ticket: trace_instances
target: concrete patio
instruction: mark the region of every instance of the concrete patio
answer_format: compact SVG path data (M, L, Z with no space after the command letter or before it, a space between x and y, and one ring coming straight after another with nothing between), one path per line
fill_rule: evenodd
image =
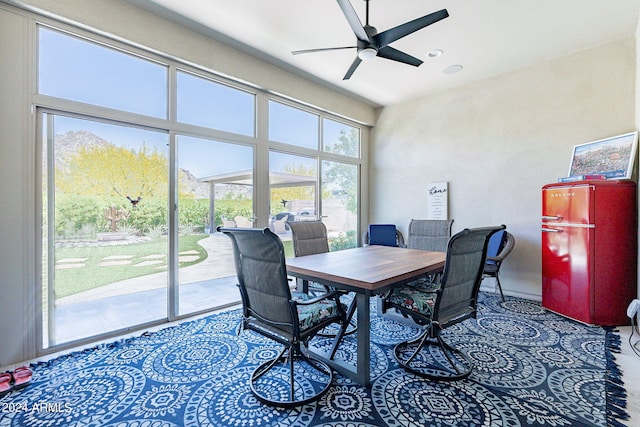
M59 344L106 333L106 332L131 328L137 325L167 319L168 284L168 271L156 273L121 281L66 297L58 299L55 306L55 343ZM231 241L221 233L215 233L198 243L207 250L208 257L200 263L179 269L179 285L178 296L179 316L208 309L213 309L240 302L240 297L237 289Z

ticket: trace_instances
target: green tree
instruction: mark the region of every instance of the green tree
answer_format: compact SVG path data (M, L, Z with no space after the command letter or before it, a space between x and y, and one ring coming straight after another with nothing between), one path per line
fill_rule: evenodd
M128 149L109 144L101 147L82 147L72 156L65 170L56 169L56 186L57 192L69 194L110 196L117 200L121 200L128 196L135 199L139 196L146 198L160 197L166 200L168 193L167 179L168 175L168 160L165 154L156 150L149 150L145 145L138 151Z
M332 183L335 188L345 193L346 205L347 209L354 213L357 212L358 176L358 168L354 165L332 161L327 161L323 163L323 181L327 183ZM347 153L357 155L360 141L358 128L352 128L349 132L341 131L339 141L333 145L333 151L343 153Z

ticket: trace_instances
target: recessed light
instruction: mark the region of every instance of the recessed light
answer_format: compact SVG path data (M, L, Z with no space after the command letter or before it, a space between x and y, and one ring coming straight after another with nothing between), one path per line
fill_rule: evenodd
M463 68L463 66L459 65L450 65L443 70L443 73L448 74L454 74L462 70Z
M439 49L435 49L430 51L429 51L427 55L428 58L436 58L442 55L443 54L443 50Z

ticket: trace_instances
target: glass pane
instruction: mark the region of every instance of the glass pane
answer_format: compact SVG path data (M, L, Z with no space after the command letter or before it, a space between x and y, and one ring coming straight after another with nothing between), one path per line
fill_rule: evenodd
M177 72L177 115L178 121L191 124L250 136L254 136L255 110L255 95L221 84L183 72Z
M147 60L52 30L40 27L39 36L39 80L38 87L39 93L110 108L162 118L167 117L167 67Z
M318 149L318 133L319 119L317 115L273 101L269 101L269 139L271 140L314 149Z
M179 180L178 185L179 251L179 313L184 314L240 302L230 238L223 234L215 232L217 226L240 227L253 222L253 149L249 147L178 135L177 143Z
M358 209L358 166L349 164L329 161L322 161L322 219L327 227L330 249L331 251L356 247L358 239L357 233Z
M290 231L285 221L292 221L313 220L317 219L316 205L317 161L314 159L271 151L270 156L270 211L269 227L277 234L281 235L288 256L292 255L290 237Z
M44 318L49 319L48 336L50 345L58 344L105 333L164 318L167 314L167 271L168 134L62 116L45 115L45 129L43 189L44 222L43 239L45 248L43 278L46 305Z
M360 131L358 128L351 126L329 119L323 119L323 151L354 157L359 157L360 153Z

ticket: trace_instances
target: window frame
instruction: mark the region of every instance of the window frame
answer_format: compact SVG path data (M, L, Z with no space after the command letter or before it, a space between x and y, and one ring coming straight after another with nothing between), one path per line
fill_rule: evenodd
M101 33L52 20L38 15L32 28L35 32L34 41L31 104L36 113L36 141L40 140L42 131L39 117L45 112L50 112L85 117L90 120L103 121L167 132L169 136L170 173L169 182L169 207L176 206L177 198L176 142L178 135L192 136L252 147L254 155L253 164L255 191L253 206L260 227L266 227L270 210L268 184L269 165L268 160L270 151L315 158L317 163L316 180L316 196L317 212L322 212L320 193L323 161L335 161L358 166L358 236L365 213L366 193L363 189L368 184L368 177L364 165L367 160L369 131L368 126L340 115L295 99L250 84L197 65L125 40L113 38ZM160 118L38 93L39 69L39 34L40 28L56 31L79 39L163 65L167 67L167 117ZM254 95L254 135L250 136L184 123L177 121L177 72L184 72ZM318 148L310 148L269 140L268 117L268 107L271 100L318 116ZM323 151L323 123L325 118L358 128L360 137L360 152L358 157ZM169 293L174 296L168 299L167 318L157 324L191 317L202 313L177 314L178 272L177 250L178 218L174 209L169 209L169 224L173 229L169 236ZM115 331L76 342L49 346L43 346L43 313L39 311L36 334L38 344L37 353L44 354L78 345L121 335L123 331ZM35 236L35 260L38 267L42 262L42 236L40 229L43 219L36 213ZM38 306L42 307L42 272L36 267L36 298ZM35 204L42 211L40 194L36 191ZM40 167L36 167L36 183L41 172ZM139 325L140 329L149 325Z

